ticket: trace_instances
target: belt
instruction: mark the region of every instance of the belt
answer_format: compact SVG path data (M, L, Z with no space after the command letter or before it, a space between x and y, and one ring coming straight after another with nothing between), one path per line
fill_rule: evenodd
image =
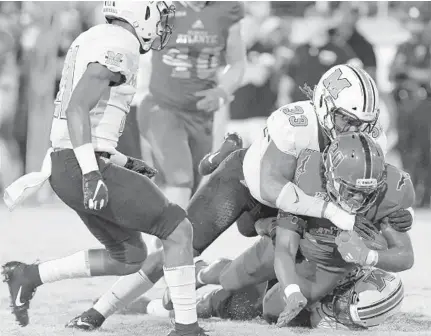
M98 157L101 157L109 159L113 155L109 153L104 151L95 151L95 155ZM73 150L70 148L53 148L53 151L56 152L57 152L68 149Z

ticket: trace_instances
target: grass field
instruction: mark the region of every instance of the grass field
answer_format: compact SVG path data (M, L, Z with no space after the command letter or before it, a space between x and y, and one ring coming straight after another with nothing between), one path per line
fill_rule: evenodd
M98 242L88 233L75 214L59 205L53 205L36 208L22 208L9 213L4 207L0 207L0 263L16 260L32 263L37 260L45 260L63 256L79 250L99 246ZM116 278L107 278L71 280L41 286L32 302L30 314L31 324L23 329L19 327L10 313L8 292L6 284L0 283L0 336L43 336L88 335L88 333L63 328L66 322L89 307L94 299L114 282ZM417 211L416 221L411 233L414 244L416 260L414 268L402 274L406 295L401 314L385 325L375 330L356 333L364 336L375 335L431 335L431 234L430 211ZM172 326L169 320L131 314L123 315L117 314L108 319L101 330L91 333L95 336L117 336L130 335L149 336L166 335ZM209 335L220 336L282 336L297 335L324 336L329 335L328 331L297 329L278 329L271 327L260 321L241 323L213 319L201 322L203 327L209 331ZM223 256L233 257L249 245L252 240L236 236L232 229L219 239L205 254L208 260ZM334 335L355 335L355 333L337 332L330 332Z

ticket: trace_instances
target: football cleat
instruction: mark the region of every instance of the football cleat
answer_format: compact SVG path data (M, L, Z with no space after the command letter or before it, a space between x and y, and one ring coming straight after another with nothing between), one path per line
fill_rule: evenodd
M222 288L217 288L209 292L198 298L197 303L197 308L196 306L198 318L223 317L224 314L223 310L224 310L226 300L232 297L232 294Z
M171 331L168 335L169 336L208 336L205 332L205 330L199 326L197 322L191 325L184 325L176 323L175 324L175 329Z
M199 173L203 176L209 175L219 166L222 161L226 158L233 152L238 149L242 148L243 143L241 137L236 133L228 133L225 137L224 141L219 150L213 153L209 153L200 161L198 169Z
M26 272L31 265L28 265L22 262L12 261L2 266L3 281L8 284L10 296L12 312L14 314L19 325L23 327L27 326L29 322L28 310L30 305L30 301L33 297L36 291L37 286L30 281Z
M307 304L307 300L301 292L296 292L291 294L288 298L285 299L286 304L285 308L278 318L276 325L281 328L282 327L287 327L290 321L294 319Z
M80 315L74 318L65 325L66 328L71 328L83 330L87 331L91 331L100 328L106 318L93 308L89 309Z

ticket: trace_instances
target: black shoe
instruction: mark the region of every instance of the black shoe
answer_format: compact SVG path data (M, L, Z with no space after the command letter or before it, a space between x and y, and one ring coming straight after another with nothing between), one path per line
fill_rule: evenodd
M33 283L28 275L29 267L35 267L35 265L28 265L24 263L15 261L11 261L2 266L2 274L4 279L3 281L8 284L10 296L12 312L15 316L20 326L24 327L29 324L28 310L30 305L30 302L36 292L37 284Z
M228 133L225 137L225 139L219 150L213 153L208 153L201 161L198 168L199 173L203 176L211 174L220 164L223 160L236 150L242 148L243 143L241 137L236 133Z
M87 331L91 331L100 328L106 318L93 308L90 309L81 314L70 321L64 326L67 328L71 328L83 330Z
M176 323L175 324L175 329L171 331L168 335L169 336L208 336L205 332L205 330L200 327L197 322L191 325L184 325Z

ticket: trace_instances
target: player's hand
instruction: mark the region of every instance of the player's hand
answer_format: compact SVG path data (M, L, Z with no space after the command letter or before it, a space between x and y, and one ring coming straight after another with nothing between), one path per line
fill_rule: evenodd
M96 210L100 210L107 206L108 200L108 189L106 185L103 180L101 173L98 171L93 171L86 174L82 176L83 185L84 205L86 209Z
M156 169L150 166L142 160L131 157L129 157L128 156L126 165L124 166L125 168L138 173L146 176L150 178L154 177L158 172Z
M337 244L339 253L346 262L358 264L362 266L367 266L367 260L370 250L365 244L364 242L355 231L342 231L335 239L335 243Z
M198 101L196 106L198 110L206 111L204 112L208 113L212 113L216 111L224 104L232 100L224 89L218 86L218 87L211 89L200 91L195 93L195 96L203 98Z
M401 209L399 210L394 212L390 214L386 217L385 216L384 221L388 224L395 230L399 232L406 232L410 230L412 226L413 222L413 218L412 214L409 210L405 209Z
M334 225L343 230L353 230L354 224L355 224L356 216L350 214L331 202L329 202L323 216L325 218L332 222Z
M275 237L277 224L277 217L271 217L267 218L263 218L259 219L255 222L255 229L259 236L267 236L271 238L272 239Z
M299 291L297 291L292 293L288 296L284 298L286 305L283 311L279 316L276 324L279 328L288 326L289 322L296 317L301 310L304 309L308 302L304 295Z

